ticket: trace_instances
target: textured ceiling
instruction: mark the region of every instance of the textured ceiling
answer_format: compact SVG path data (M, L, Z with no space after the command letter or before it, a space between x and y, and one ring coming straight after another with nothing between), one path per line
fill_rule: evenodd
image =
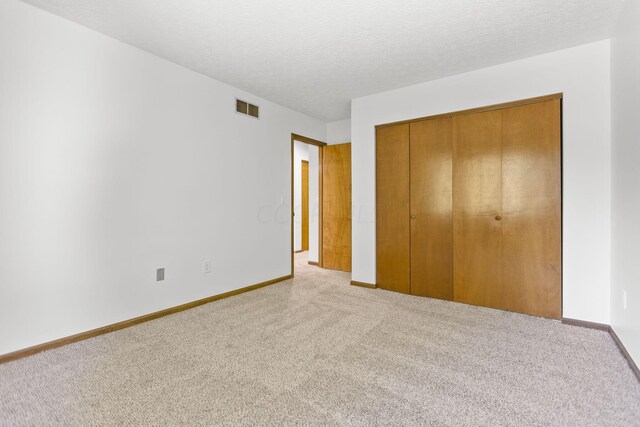
M298 111L326 121L348 118L350 114L350 99L597 40L609 37L623 0L272 0L23 0L29 3L204 74Z

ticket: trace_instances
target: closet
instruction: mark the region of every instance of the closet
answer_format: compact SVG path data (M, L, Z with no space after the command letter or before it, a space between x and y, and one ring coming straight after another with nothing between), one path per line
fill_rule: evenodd
M376 127L376 232L377 286L389 290L559 319L561 312L561 94Z

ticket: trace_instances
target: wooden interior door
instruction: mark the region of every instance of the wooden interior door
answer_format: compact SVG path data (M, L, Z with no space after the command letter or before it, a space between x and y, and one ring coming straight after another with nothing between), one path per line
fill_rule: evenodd
M453 224L454 300L458 302L502 309L506 308L506 290L502 278L502 146L501 138L502 129L502 110L485 112L453 117Z
M453 249L452 226L452 118L441 118L410 123L410 157L411 263L410 287L411 294L448 300L453 300Z
M323 230L322 237L323 267L336 270L351 271L351 143L344 144L330 145L323 147L323 164L322 168L323 180Z
M502 110L502 222L503 248L502 279L506 296L506 308L512 311L552 318L561 318L561 143L560 100L554 100Z
M302 159L301 164L301 211L301 239L302 241L301 248L303 252L309 250L309 162Z
M406 293L410 293L410 195L409 124L401 124L376 129L376 244L377 286L389 290Z

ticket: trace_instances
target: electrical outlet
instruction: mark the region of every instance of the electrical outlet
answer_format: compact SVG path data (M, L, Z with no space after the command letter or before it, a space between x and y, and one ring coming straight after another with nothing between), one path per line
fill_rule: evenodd
M156 281L164 281L165 279L165 269L163 268L158 268L156 271Z
M627 294L626 290L623 290L623 309L626 310L627 308Z
M211 273L211 261L210 259L206 259L202 261L202 273L205 274Z

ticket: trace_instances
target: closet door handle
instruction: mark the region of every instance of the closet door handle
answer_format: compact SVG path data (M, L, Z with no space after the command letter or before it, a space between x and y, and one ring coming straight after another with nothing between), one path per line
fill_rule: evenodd
M412 219L416 219L416 215L410 215L411 220Z
M503 218L499 215L496 215L495 218L496 221L499 221Z

